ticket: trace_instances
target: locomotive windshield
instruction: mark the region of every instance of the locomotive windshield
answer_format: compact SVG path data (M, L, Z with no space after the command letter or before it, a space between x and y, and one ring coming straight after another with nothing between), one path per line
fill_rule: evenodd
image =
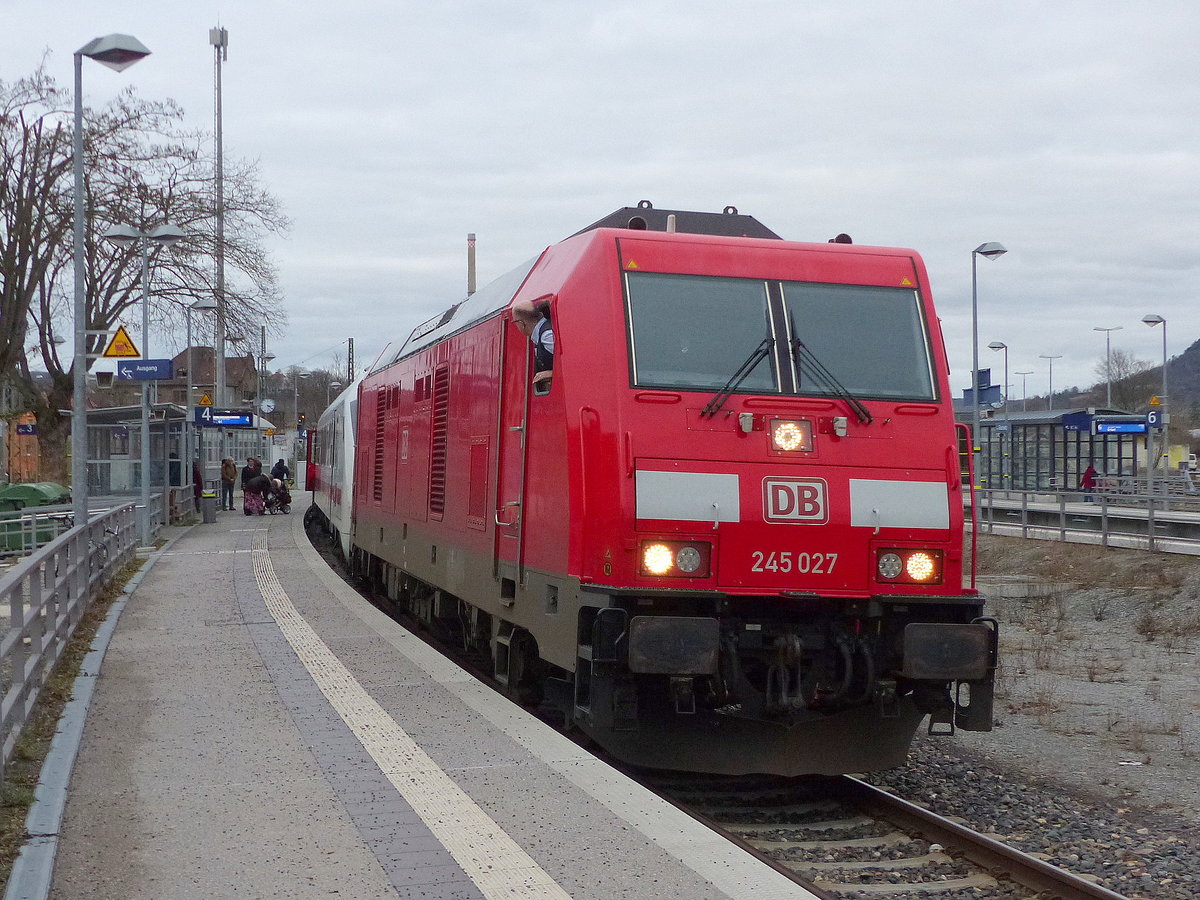
M695 388L720 388L764 338L771 336L767 291L763 281L679 275L631 274L628 281L631 338L636 383ZM741 389L760 393L777 391L778 379L774 360L757 366L742 382Z
M841 388L858 397L933 401L936 395L929 339L917 293L914 289L649 273L626 273L632 369L635 385L720 390L751 352L766 338L773 338L778 346L787 347L795 340L802 342L807 357L818 361L834 378L817 378L807 365L780 373L779 360L788 368L787 356L771 354L742 381L737 392L786 393L814 396L836 395Z

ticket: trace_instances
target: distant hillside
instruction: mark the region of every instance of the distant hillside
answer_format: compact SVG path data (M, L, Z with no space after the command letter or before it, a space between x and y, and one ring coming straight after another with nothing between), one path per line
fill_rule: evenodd
M1168 360L1167 369L1169 404L1172 421L1172 431L1187 429L1200 428L1200 339L1180 354ZM1162 365L1158 365L1124 379L1114 380L1112 387L1112 407L1133 412L1143 412L1148 409L1150 398L1161 393ZM1106 384L1101 381L1087 388L1073 386L1054 393L1054 409L1106 406ZM1029 409L1046 409L1046 395L1029 396L1027 404Z
M1180 355L1169 360L1167 366L1168 392L1171 408L1181 413L1187 411L1200 425L1200 339L1189 347ZM1153 370L1161 381L1162 366L1158 366Z

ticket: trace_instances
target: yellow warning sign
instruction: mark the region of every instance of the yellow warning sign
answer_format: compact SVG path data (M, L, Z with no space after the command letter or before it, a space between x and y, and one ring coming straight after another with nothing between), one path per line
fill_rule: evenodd
M103 354L103 358L123 358L140 357L141 355L123 325L121 324Z
M274 428L267 428L264 433L266 437L272 436L276 433Z
M199 406L204 406L211 407L213 403L211 396L206 393L202 395L199 401Z
M640 268L635 260L630 260L625 267L628 269L633 269L635 270Z
M904 277L901 281L901 286L909 287L913 285L913 282L908 277Z
M1160 406L1161 402L1160 397L1154 396L1149 400L1149 405L1154 406Z

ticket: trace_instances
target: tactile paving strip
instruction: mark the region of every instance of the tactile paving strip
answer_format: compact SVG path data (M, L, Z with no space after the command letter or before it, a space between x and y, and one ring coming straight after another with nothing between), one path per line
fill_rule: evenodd
M460 789L366 691L300 615L277 579L267 549L267 532L255 532L253 542L253 564L255 580L267 608L285 638L317 687L390 783L488 900L503 898L543 898L547 900L568 900L569 896L508 834Z

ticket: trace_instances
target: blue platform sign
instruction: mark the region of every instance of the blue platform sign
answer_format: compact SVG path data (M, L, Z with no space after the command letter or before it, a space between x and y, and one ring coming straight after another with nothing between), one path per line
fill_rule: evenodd
M237 409L223 409L206 406L194 407L194 422L198 425L208 427L249 428L254 427L254 414L251 410Z
M16 428L16 433L20 435L32 435L37 434L37 427L35 423L23 424L19 423Z
M1147 412L1146 419L1146 424L1150 427L1157 429L1163 428L1162 415L1162 410L1158 408L1152 408Z
M170 380L173 376L173 361L169 359L146 359L142 360L119 360L117 364L116 379L121 380L134 380L138 381L153 380Z

